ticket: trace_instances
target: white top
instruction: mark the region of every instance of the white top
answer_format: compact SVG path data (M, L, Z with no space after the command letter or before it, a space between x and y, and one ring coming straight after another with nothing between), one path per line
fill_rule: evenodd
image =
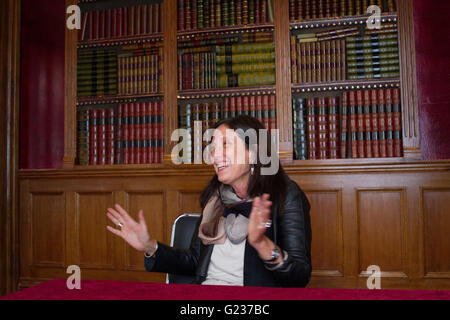
M244 258L246 240L241 242L242 243L236 245L231 243L227 237L224 244L215 244L208 269L207 278L202 284L209 285L222 285L243 286L243 280Z

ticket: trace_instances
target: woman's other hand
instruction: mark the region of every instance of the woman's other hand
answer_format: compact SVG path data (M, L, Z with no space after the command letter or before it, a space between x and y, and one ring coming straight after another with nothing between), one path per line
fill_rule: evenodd
M132 218L129 215L120 205L116 204L115 209L111 208L108 208L107 213L108 218L118 227L116 228L107 225L108 230L124 239L127 243L137 250L152 255L156 249L156 241L151 239L147 229L146 223L143 215L143 211L141 209L138 214L139 222L137 222Z
M262 197L255 197L253 201L252 211L249 218L248 233L248 241L252 246L256 246L265 240L265 235L266 229L270 220L271 207L272 203L269 199L270 196L267 194L263 194Z

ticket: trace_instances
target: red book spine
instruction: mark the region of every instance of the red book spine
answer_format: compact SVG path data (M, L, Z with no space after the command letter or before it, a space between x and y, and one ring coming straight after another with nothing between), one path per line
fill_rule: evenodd
M124 104L123 107L123 119L122 117L123 129L122 141L123 149L123 163L125 164L129 164L129 154L130 150L129 145L129 104Z
M256 117L263 125L262 110L262 98L261 96L257 96L255 97L256 101Z
M251 116L255 118L256 118L256 100L255 96L249 96L251 97L245 96L243 102L246 103L246 100L249 105L250 115Z
M277 127L276 114L276 96L274 95L270 95L269 98L269 114L270 112L269 119L269 130L278 128Z
M135 105L131 102L128 107L129 119L129 142L128 163L130 164L134 164L135 162L135 136L136 132L135 121Z
M162 163L163 161L163 149L164 143L163 139L164 135L163 128L164 130L163 121L163 103L164 102L160 101L156 103L157 105L158 119L157 123L158 123L157 129L158 149L157 148L158 154L158 163Z
M152 102L152 106L151 115L153 120L151 126L151 127L152 146L151 150L153 162L151 163L156 163L158 162L157 155L157 122L156 124L157 118L157 102Z
M233 118L237 116L236 103L235 105L236 101L233 96L229 98L230 102L230 117Z
M307 118L308 132L308 159L312 160L317 158L316 157L317 139L316 116L315 100L313 98L309 98L307 104L307 110L308 114Z
M357 157L360 158L364 158L365 156L365 149L364 128L364 113L363 98L362 91L356 91L357 101L357 153Z
M239 97L232 97L234 98L234 102L236 109L236 115L240 115L245 114L244 111L244 109L242 103L242 99Z
M269 130L269 97L268 95L264 95L263 97L262 95L262 118L264 127L268 130ZM269 132L270 134L270 131Z
M386 136L387 146L387 157L394 157L394 141L393 137L394 131L393 114L392 93L391 89L386 89L385 91L386 107L386 118L387 122L386 127L387 133L386 131L387 138Z
M110 108L106 110L106 137L105 141L106 147L106 164L114 164L115 152L115 133L114 120L115 118L114 109Z
M341 131L340 146L340 157L343 159L347 158L347 144L350 138L348 134L348 115L349 111L348 102L348 97L349 93L345 90L342 94L341 103L341 110L340 115L341 113L340 126Z
M402 134L401 111L401 107L400 90L400 88L393 89L393 106L394 128L394 157L402 157Z
M107 39L111 39L112 29L112 9L107 9L105 13L105 30L104 37Z
M243 104L242 97L240 96L236 97L235 98L235 104L238 111L239 112L241 112L241 114L248 114L248 106L246 106Z
M154 162L153 157L152 146L153 148L153 140L152 142L153 137L152 128L153 118L152 113L154 108L153 104L155 104L152 102L148 102L146 113L146 117L147 119L146 124L147 144L147 159L146 163L150 163L149 164Z
M100 11L98 10L93 12L94 17L93 20L93 40L95 40L99 39L100 29Z
M141 27L140 31L142 35L144 35L148 34L148 30L147 26L148 16L147 18L148 12L148 5L144 4L146 5L142 5L141 10Z
M375 159L380 157L379 134L378 113L378 107L377 90L372 90L371 93L371 117L372 139L372 155Z
M134 143L135 147L134 152L134 163L136 164L140 164L141 156L141 103L135 103L134 105L135 119L135 132Z
M141 125L140 134L140 144L141 148L140 157L140 163L143 164L147 163L147 141L148 137L147 130L147 124L148 116L147 118L148 110L148 102L143 102L142 104L141 102L140 127Z
M106 24L105 20L106 16L106 12L103 10L101 10L99 14L99 31L98 38L100 39L104 39L105 37L105 32Z
M223 119L227 119L230 118L230 98L226 97L224 100L223 105Z
M117 164L121 164L122 162L121 156L122 146L122 132L123 128L122 124L123 118L122 119L123 113L123 105L119 104L117 107L115 115L115 135L114 139L115 143L114 156L114 163Z
M89 11L88 13L88 17L87 34L87 40L93 40L94 26L94 13L93 11Z
M386 132L386 111L384 94L384 90L378 90L378 116L379 132L379 136L380 156L383 158L387 157L387 153Z
M328 118L328 144L329 150L328 154L330 159L338 159L339 155L339 130L338 107L338 97L328 97L328 111L329 109Z
M372 152L372 141L371 108L371 103L370 92L369 90L365 90L364 92L363 90L364 100L364 120L365 142L365 152L366 158L371 158L373 157Z
M350 130L351 136L350 134L351 144L351 157L354 158L358 158L358 153L357 120L357 115L356 108L357 110L356 101L356 92L352 90L349 94L350 117Z
M319 159L327 159L328 157L327 150L328 152L327 139L328 134L327 129L327 117L326 110L327 108L325 96L320 98L316 98L315 104L319 106L318 109L318 147L319 154L318 152Z
M124 23L124 10L123 8L119 8L117 9L116 24L117 28L116 35L117 37L121 37L125 34L123 33Z
M137 30L135 29L136 21L136 7L134 6L128 8L128 35L131 36L137 35Z
M101 165L105 165L106 163L106 126L105 122L106 118L106 114L105 109L101 109L97 111L98 119L97 145L98 151L98 164Z
M97 110L89 110L89 164L92 165L96 165L98 160L97 139Z
M122 18L123 16L122 25L122 36L125 37L128 35L128 8L126 7L124 8L122 8Z
M118 19L117 21L118 14L118 10L120 9L114 8L111 13L111 38L116 38L118 35L118 29L117 31L118 25Z

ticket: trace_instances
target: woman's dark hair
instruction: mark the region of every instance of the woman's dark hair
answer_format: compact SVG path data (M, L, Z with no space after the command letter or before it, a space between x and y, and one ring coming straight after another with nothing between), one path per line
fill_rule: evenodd
M249 176L249 180L247 192L247 196L251 198L262 195L264 193L270 194L270 200L273 204L278 203L280 204L280 209L285 199L287 178L286 174L279 162L278 155L275 158L278 163L278 170L276 174L272 175L261 175L261 167L268 167L272 164L263 165L260 160L258 152L257 151L256 163L251 165L253 166L254 170L253 174ZM259 129L266 129L261 122L254 118L246 115L240 115L240 116L219 121L215 124L213 128L216 129L221 125L225 125L231 129L236 130L240 129L245 133L247 130L252 129L256 131L258 148L260 145L260 140ZM217 173L215 175L201 194L200 199L201 208L204 209L208 201L218 189L221 183L218 179ZM271 155L271 150L270 135L267 133L267 156ZM250 150L249 139L244 139L245 145L248 150Z

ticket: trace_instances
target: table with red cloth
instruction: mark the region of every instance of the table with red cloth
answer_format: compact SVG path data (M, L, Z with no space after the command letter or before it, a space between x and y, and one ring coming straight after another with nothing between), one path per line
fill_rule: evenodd
M298 288L278 288L242 287L199 285L172 284L137 282L86 280L81 280L81 289L67 289L66 279L54 279L0 298L4 300L132 300L450 300L450 291L432 290L386 290L340 289Z

